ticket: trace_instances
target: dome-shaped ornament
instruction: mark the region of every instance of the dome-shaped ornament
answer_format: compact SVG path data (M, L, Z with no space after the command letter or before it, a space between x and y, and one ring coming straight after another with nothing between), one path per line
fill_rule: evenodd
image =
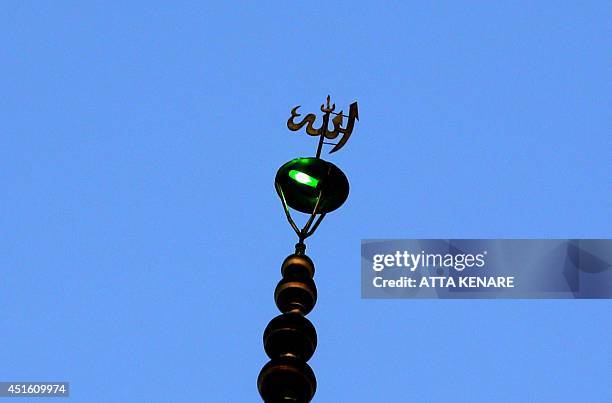
M316 214L328 213L337 209L346 201L349 193L349 182L343 172L333 164L324 160L312 157L313 158L296 158L283 165L276 174L275 185L282 193L288 206L300 212L310 214L316 209Z

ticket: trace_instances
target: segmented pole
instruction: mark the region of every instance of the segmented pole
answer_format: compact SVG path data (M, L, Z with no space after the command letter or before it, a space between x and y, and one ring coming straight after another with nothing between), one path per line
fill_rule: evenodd
M276 305L282 313L270 321L263 334L264 349L270 360L261 370L257 382L259 392L265 403L306 403L311 401L316 391L316 381L315 374L307 363L314 353L317 343L316 327L305 317L313 308L317 298L317 290L313 279L315 270L312 260L304 254L304 246L300 242L296 246L296 252L285 259L281 267L282 278L276 287L274 297Z

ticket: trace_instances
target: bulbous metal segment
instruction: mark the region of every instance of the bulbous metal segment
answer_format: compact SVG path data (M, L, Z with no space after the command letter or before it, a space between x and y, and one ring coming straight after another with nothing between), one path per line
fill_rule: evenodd
M314 264L308 256L304 255L290 254L283 262L281 268L281 273L284 278L314 278L315 268Z
M311 401L315 394L317 385L314 373L308 364L291 358L284 358L269 361L262 369L258 377L257 383L259 392L261 396L266 403L284 403L288 402L303 403L307 403Z
M307 315L315 306L317 298L317 290L314 281L310 278L297 279L283 278L278 284L275 290L274 295L275 302L279 310L284 313L294 311L298 311L303 315Z
M306 361L311 358L315 351L317 343L317 336L315 328L310 321L300 314L292 312L280 315L271 320L264 332L263 336L264 348L267 354L271 359L275 359L285 357L291 357Z

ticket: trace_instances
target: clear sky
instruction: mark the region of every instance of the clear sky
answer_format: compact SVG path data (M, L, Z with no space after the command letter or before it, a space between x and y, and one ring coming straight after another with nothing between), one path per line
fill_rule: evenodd
M291 107L300 104L304 112L315 111L329 93L340 109L358 99L361 119L346 147L329 158L344 170L352 186L347 204L327 217L307 247L317 267L318 303L310 317L317 328L320 342L311 364L319 381L315 402L611 402L612 322L610 301L554 301L364 300L360 298L360 240L364 238L612 238L612 3L608 1L373 2L211 2L4 1L0 15L0 181L3 191L0 203L0 380L68 380L74 402L257 402L256 376L266 360L261 339L266 323L278 313L272 299L282 260L296 243L272 186L276 168L294 157L314 154L314 138L285 129Z

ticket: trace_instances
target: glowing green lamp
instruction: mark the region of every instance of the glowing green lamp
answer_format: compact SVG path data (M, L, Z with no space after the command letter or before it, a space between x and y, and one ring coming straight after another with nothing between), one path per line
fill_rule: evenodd
M319 158L313 157L309 158L296 158L286 163L278 170L275 180L275 186L280 197L289 207L303 213L312 214L324 214L336 210L346 201L349 193L349 183L343 172L333 164Z
M293 169L288 172L289 177L297 182L311 187L316 188L319 182L319 180L303 172Z

